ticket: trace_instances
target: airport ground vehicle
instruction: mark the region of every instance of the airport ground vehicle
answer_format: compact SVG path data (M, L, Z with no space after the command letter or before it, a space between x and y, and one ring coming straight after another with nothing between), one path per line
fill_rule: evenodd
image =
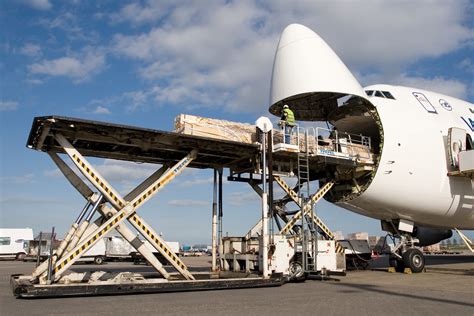
M28 242L33 239L33 230L30 228L0 228L0 258L13 258L19 260L23 260L28 252Z
M179 242L168 241L164 241L170 250L171 251L177 256L181 256ZM166 261L165 257L158 252L149 242L145 240L144 243L149 249L157 258L160 262ZM146 263L147 261L139 252L135 251L131 254L131 257L132 261L136 264L142 263Z
M106 237L100 240L92 247L82 256L80 261L87 262L92 262L99 265L107 261L116 261L131 260L133 259L133 255L136 251L129 243L120 236L112 236L110 237Z

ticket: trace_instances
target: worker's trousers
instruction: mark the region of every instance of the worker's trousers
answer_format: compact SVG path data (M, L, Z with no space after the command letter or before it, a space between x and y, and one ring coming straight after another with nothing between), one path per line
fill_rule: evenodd
M291 134L292 136L294 126L293 126L286 124L285 125L285 140L285 144L291 144Z

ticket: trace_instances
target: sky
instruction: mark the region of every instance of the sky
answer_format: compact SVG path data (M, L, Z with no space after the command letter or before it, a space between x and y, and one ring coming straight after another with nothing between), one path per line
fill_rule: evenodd
M3 0L0 6L0 227L31 227L36 232L49 231L53 225L61 236L69 228L85 201L68 183L45 153L36 152L25 147L34 116L59 115L172 131L175 117L181 113L252 123L261 115L268 115L270 79L273 59L281 32L287 24L300 23L316 31L335 51L363 85L382 83L406 85L432 90L474 102L474 1L225 1L159 1ZM174 240L189 244L211 242L212 171L188 169L137 211L167 240ZM224 182L224 235L237 236L245 234L261 215L258 197L248 185ZM94 166L124 195L160 166L106 160L90 159ZM382 236L379 222L323 202L317 205L318 212L329 227L347 233L363 231Z

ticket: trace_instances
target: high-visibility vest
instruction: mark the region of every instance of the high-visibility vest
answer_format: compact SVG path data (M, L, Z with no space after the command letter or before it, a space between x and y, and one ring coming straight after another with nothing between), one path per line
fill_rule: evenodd
M284 116L286 117L286 121L288 125L296 125L296 124L293 111L288 108L284 108L286 109L283 109Z

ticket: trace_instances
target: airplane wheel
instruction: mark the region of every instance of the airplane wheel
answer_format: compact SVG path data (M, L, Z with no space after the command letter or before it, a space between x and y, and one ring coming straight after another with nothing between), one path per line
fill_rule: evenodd
M422 272L425 266L425 259L423 254L419 249L413 248L409 248L402 256L404 265L412 270L413 273L417 273Z

